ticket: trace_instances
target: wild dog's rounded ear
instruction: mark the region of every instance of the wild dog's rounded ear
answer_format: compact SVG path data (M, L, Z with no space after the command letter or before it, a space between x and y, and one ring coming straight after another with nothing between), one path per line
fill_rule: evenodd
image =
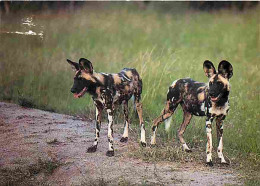
M225 60L223 60L219 63L218 68L218 73L220 74L225 78L230 79L232 77L233 73L233 68L231 64L227 61Z
M203 69L205 73L205 75L209 78L215 74L216 74L216 71L214 66L212 62L208 60L206 60L203 64Z
M70 61L72 60L67 59L67 61L71 66L74 71L78 71L79 69L79 64L75 62Z
M84 72L92 74L93 72L93 68L92 63L88 60L84 58L80 58L79 62L79 66L81 70L86 71Z

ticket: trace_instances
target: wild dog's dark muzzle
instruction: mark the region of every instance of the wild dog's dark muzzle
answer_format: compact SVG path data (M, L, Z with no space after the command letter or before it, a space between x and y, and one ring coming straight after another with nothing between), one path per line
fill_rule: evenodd
M219 93L209 92L209 95L211 99L211 101L215 102L219 100L221 98L222 94L223 93Z
M71 90L72 94L73 92L74 98L79 98L83 96L86 92L87 91L87 87L85 87L80 91L79 91L75 89L72 88Z
M78 92L77 91L75 88L71 88L71 92L74 93Z
M214 92L209 92L210 97L218 97L219 94L217 94Z

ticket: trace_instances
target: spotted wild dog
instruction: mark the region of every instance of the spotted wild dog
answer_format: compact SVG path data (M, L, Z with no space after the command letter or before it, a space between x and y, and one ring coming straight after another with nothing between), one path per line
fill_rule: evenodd
M67 58L67 61L72 67L76 72L74 79L74 83L71 91L74 95L75 98L79 98L83 96L86 92L90 94L93 100L96 107L96 122L95 137L94 144L86 150L89 152L96 152L99 139L101 124L101 114L103 109L105 109L107 113L108 121L108 137L109 147L106 156L114 156L113 137L113 114L115 105L123 104L124 117L125 121L124 127L124 131L120 142L127 142L128 140L129 119L128 116L128 100L134 95L135 104L136 108L139 118L141 130L141 139L140 141L142 146L146 146L145 135L145 129L144 122L142 116L142 103L140 102L142 90L142 81L138 73L135 69L125 68L120 72L116 74L97 73L93 71L93 67L91 62L83 58L79 59L79 63L73 62Z
M219 63L218 68L218 72L216 72L215 68L212 62L206 60L203 65L204 72L209 79L208 84L203 83L195 81L189 78L181 79L174 81L169 88L167 95L167 100L166 105L162 112L160 116L154 120L152 130L151 145L156 145L156 131L158 126L162 121L166 120L166 129L169 128L170 122L169 124L170 118L179 104L181 105L183 112L183 121L178 131L178 136L184 151L191 152L190 148L187 145L183 137L186 128L190 122L193 115L198 116L206 116L206 126L207 140L206 151L207 155L206 162L208 166L213 166L212 159L212 135L211 131L213 119L216 118L216 124L218 143L217 154L218 152L218 158L220 158L221 163L226 164L222 151L223 147L223 121L228 113L229 107L229 103L228 98L230 90L230 86L229 81L233 74L233 67L229 62L224 60Z

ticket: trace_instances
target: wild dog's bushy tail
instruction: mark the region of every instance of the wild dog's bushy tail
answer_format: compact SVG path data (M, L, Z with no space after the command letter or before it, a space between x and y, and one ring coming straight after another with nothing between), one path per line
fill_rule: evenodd
M139 73L135 70L137 69L132 69L133 76L134 86L134 95L132 96L134 104L134 110L136 114L137 117L138 115L136 106L137 107L139 104L140 106L141 101L142 85L142 80L139 75ZM138 105L136 105L137 103Z
M165 123L165 129L168 133L169 132L171 123L172 121L172 116L168 118L164 121Z

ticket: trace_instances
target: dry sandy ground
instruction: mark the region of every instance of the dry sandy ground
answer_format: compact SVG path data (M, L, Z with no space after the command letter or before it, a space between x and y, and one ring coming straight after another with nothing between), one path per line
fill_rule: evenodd
M97 152L92 154L86 153L86 149L92 144L94 137L94 122L87 122L71 116L59 114L33 109L24 108L14 104L0 102L0 119L2 123L0 126L0 167L10 167L19 162L35 162L39 158L57 160L63 164L52 172L48 177L48 182L51 185L84 185L90 185L103 179L107 183L113 185L123 184L148 185L211 185L240 184L236 173L232 171L230 167L222 168L216 167L210 168L203 165L199 165L188 163L183 164L171 162L146 163L138 159L132 159L127 156L132 146L139 148L138 143L130 139L128 143L124 144L120 143L120 134L119 129L115 129L115 157L109 157L105 156L108 145L106 134L106 125L104 121L101 132L101 138ZM48 143L55 139L57 139L56 143ZM115 128L120 127L117 124Z

